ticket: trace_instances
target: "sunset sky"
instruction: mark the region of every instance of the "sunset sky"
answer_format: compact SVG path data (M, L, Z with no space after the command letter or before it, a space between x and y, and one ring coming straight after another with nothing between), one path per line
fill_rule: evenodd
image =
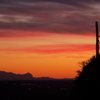
M88 59L94 55L95 55L95 21L99 21L100 19L100 0L0 0L0 70L11 72L20 73L24 73L28 72L32 73L34 77L43 77L64 78L73 78L77 75L76 71L80 69L80 65L79 63Z

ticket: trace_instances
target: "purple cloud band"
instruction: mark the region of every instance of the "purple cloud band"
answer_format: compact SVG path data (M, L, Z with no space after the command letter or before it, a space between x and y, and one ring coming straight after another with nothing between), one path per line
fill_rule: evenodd
M95 20L100 20L100 7L99 9L100 1L98 0L0 0L0 29L6 30L7 29L22 30L26 30L47 32L54 33L54 32L59 33L74 33L78 34L81 33L85 33L90 32L88 33L94 32L94 24ZM7 35L8 37L9 33L4 32L6 33L5 36ZM0 37L2 33L0 31Z

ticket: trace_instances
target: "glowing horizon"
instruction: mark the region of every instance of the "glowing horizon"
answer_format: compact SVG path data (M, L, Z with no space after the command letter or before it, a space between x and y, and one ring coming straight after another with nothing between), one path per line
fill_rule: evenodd
M76 71L80 69L79 64L79 62L81 62L87 59L93 55L95 54L95 38L92 34L91 36L85 35L64 34L62 35L57 35L37 37L12 37L2 38L2 40L0 42L1 47L0 48L0 62L1 60L0 66L1 70L14 72L19 73L24 73L29 72L33 74L33 76L38 77L44 77L63 78L73 78L77 75ZM85 41L85 40L89 40L90 41ZM79 42L80 40L80 44Z

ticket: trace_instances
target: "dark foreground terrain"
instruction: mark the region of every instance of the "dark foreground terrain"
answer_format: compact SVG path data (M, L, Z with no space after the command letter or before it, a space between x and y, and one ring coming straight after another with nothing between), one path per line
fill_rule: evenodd
M76 80L66 79L62 79L60 80L48 78L33 78L31 74L27 73L23 75L16 74L12 73L1 72L0 90L0 100L93 100L100 100L100 54L97 58L93 57L88 60L89 61L83 62L82 69L78 72L78 76L74 79ZM24 79L28 79L29 80L24 80ZM19 79L21 80L18 80Z
M65 100L65 99L67 100L72 87L73 87L73 82L75 81L71 80L57 80L54 79L50 80L18 80L14 81L16 80L10 81L12 80L4 81L0 81L0 100L41 100L44 99L42 100L46 99L44 100L58 99Z

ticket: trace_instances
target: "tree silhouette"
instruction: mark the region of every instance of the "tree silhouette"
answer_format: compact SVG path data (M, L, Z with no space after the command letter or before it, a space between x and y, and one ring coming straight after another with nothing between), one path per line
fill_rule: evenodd
M82 67L81 71L78 71L78 75L76 79L76 90L79 95L78 94L79 100L89 99L91 99L95 98L93 99L99 98L100 100L100 93L99 95L100 87L100 55L97 57L94 56L87 61L82 63Z

